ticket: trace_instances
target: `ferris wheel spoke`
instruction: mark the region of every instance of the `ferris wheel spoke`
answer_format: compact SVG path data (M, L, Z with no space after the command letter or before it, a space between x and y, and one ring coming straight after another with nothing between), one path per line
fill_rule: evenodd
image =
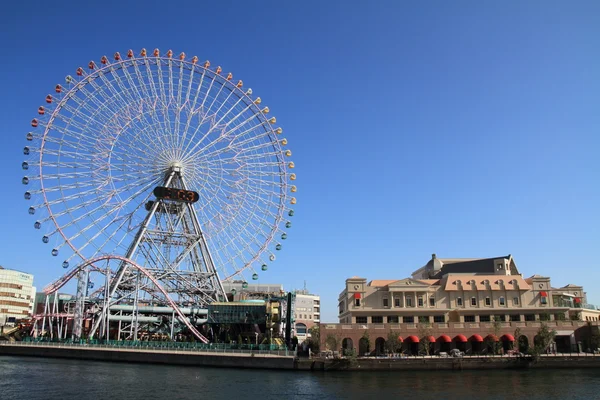
M221 134L217 135L216 139L215 139L207 145L202 146L200 149L204 149L221 141L228 137L228 131L226 131L229 125L240 117L248 110L252 107L249 105L237 114L234 118L230 119L227 123L223 125L222 132ZM195 152L209 135L214 132L217 127L217 123L215 121L200 140L197 140L195 145L191 148L186 150L187 154L195 155L194 151ZM253 114L246 119L241 125L255 118L257 114ZM202 125L200 124L192 136L194 137Z
M257 115L250 117L239 125L229 130L225 130L214 140L205 145L190 156L191 157L201 154L203 156L210 156L212 157L217 156L224 151L230 150L232 149L231 145L237 140L252 132L256 129L264 128L264 126L269 124L267 120L258 125L254 125L247 130L234 135L237 130L243 127L244 124ZM205 154L206 150L218 145L224 141L228 141L228 146L216 147L216 150Z
M197 101L201 92L201 89L203 86L205 75L205 71L201 69L200 76L200 80L194 95L194 99L190 107L190 110L186 119L186 123L182 133L182 140L181 138L182 147L187 141L187 133L190 127L193 118L198 112L196 108ZM188 90L188 99L192 89L193 85L192 84L195 70L196 70L195 64L190 71L190 76Z
M206 113L204 110L205 104L207 100L215 82L218 75L213 72L212 78L203 98L201 103L198 109L198 113L201 113L200 121L197 127L193 132L191 136L187 141L188 144L186 146L183 150L183 154L189 154L194 150L189 150L189 146L194 143L201 143L203 139L196 139L196 135L197 135L200 129L205 123ZM200 91L202 90L202 86L199 86L197 90ZM205 67L204 74L209 70Z
M160 137L157 131L165 129L156 111L158 96L155 90L152 95L148 89L143 74L139 67L139 60L133 69L140 85L141 91L143 92L143 96L148 104L147 107L151 110L149 122L155 127L154 132L157 137L157 141ZM130 84L134 85L132 76L126 68L125 73ZM140 62L144 65L149 65L148 61L144 59ZM147 76L151 83L153 86L153 81ZM159 141L160 145L162 146L165 144Z
M161 99L163 104L168 111L164 113L165 127L165 133L170 133L171 129L171 123L169 114L168 110L168 106L171 101L170 97L172 92L170 94L165 88L165 84L163 79L162 62L160 58L156 58L156 64L158 69L158 73L156 75L158 82L160 91ZM174 143L173 139L171 139L170 143Z

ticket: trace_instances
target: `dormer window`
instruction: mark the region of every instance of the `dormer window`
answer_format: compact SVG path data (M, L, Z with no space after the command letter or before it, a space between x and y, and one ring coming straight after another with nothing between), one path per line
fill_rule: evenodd
M502 270L504 269L504 265L502 264L498 264L497 267L498 270Z

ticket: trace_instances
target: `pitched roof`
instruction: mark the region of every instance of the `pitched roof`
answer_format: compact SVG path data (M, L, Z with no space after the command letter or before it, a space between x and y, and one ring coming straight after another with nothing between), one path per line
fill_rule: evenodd
M439 279L422 279L416 280L409 278L404 278L404 279L382 280L373 280L368 283L368 286L375 287L383 287L387 286L396 282L399 282L404 280L408 280L422 283L428 285L434 285L439 284Z
M468 276L455 274L457 275L450 274L446 277L445 288L446 291L456 291L465 289L470 290L474 287L478 290L504 290L504 288L511 289L530 290L531 286L519 275L474 275ZM501 285L502 281L504 285Z
M420 279L417 281L422 282L431 285L438 285L440 284L440 280L438 279Z
M537 274L535 274L530 277L525 279L525 280L528 284L532 284L534 279L548 279L550 278Z
M395 280L373 280L367 284L369 285L367 286L378 287L384 287L394 282L398 281L398 279L393 279Z
M502 259L509 259L511 256L502 256L498 257L481 259L475 259L464 261L457 261L449 263L445 263L435 277L441 277L444 275L451 273L463 273L484 274L486 273L493 274L495 270L495 260Z

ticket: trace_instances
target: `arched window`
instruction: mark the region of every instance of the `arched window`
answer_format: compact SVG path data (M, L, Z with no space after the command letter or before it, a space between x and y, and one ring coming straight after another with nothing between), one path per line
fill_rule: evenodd
M305 324L301 323L297 323L296 326L296 334L299 335L306 335L307 331L307 328Z

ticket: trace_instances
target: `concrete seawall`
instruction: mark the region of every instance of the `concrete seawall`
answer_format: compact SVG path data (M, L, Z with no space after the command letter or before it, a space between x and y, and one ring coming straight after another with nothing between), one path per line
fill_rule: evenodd
M474 370L515 369L600 368L600 356L579 356L575 355L543 356L534 361L531 357L504 357L424 358L419 357L403 359L384 358L336 359L296 359L292 356L268 354L226 353L161 349L133 349L89 346L55 345L45 345L41 344L31 345L3 343L0 346L0 355L45 357L103 361L217 367L315 371L347 371L416 370L429 371L444 370L451 371Z
M535 361L529 357L485 357L451 358L420 358L398 359L358 359L351 361L347 359L326 359L302 360L297 363L297 369L319 371L341 371L345 370L354 371L409 370L413 371L418 370L428 371L443 370L452 370L456 371L467 370L518 369L551 369L566 368L570 369L581 368L600 368L600 356L593 357L589 356L557 356L553 357L541 357Z
M279 369L290 370L295 368L294 356L281 356L266 354L258 354L214 353L168 350L132 349L126 349L71 346L18 345L2 344L0 348L0 355L45 357L120 362L146 363L195 366L244 368L257 369Z

